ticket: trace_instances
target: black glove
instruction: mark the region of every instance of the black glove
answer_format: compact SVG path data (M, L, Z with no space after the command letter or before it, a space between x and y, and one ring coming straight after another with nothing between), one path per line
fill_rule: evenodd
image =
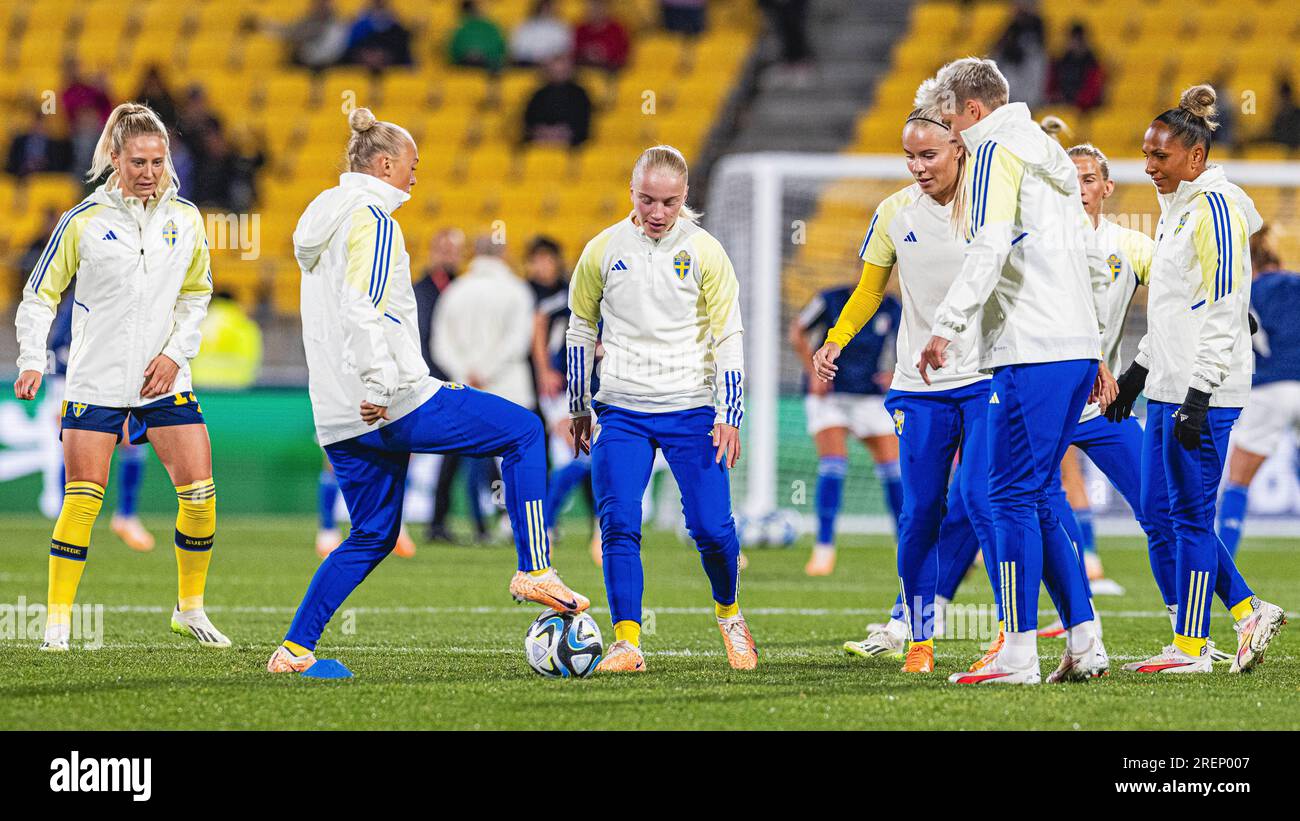
M1189 387L1186 398L1175 414L1174 435L1185 451L1195 451L1200 446L1204 427L1209 408L1210 394Z
M1132 414L1133 407L1145 384L1148 374L1148 369L1133 362L1128 369L1118 378L1118 394L1116 398L1108 407L1104 415L1112 422L1121 422Z

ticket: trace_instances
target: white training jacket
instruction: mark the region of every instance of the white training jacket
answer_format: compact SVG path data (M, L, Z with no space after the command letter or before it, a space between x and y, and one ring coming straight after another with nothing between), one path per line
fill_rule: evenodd
M952 340L974 322L980 321L980 367L987 370L1007 365L1084 359L1099 360L1102 354L1101 323L1109 271L1081 202L1076 167L1060 144L1041 130L1023 103L1012 103L1000 107L961 133L970 158L966 172L964 225L968 241L962 269L936 313L934 334Z
M569 293L570 319L566 334L569 407L572 417L590 415L590 382L598 336L604 348L597 401L637 412L671 412L713 406L716 422L739 427L743 416L743 354L738 279L722 245L699 225L682 218L660 239L649 238L631 215L601 232L586 245L571 279Z
M534 404L534 391L530 360L535 302L532 289L497 256L475 256L462 274L454 279L438 299L433 317L432 355L447 376L454 381L466 383L473 377L479 381L479 388L526 407Z
M25 285L15 321L20 352L17 362L19 370L47 371L47 337L62 293L76 276L71 343L64 400L116 408L135 407L157 401L159 397L142 397L144 374L150 361L162 353L180 366L170 392L177 393L192 389L189 361L199 353L200 329L213 289L203 216L192 202L179 197L174 183L146 203L121 191L115 173L83 201L63 215Z
M366 173L342 173L339 185L315 197L301 217L293 234L294 253L302 274L301 298L302 330L309 373L309 390L319 444L326 445L353 438L401 418L433 396L443 383L431 377L421 352L409 261L401 229L391 215L410 195ZM369 426L360 417L360 406L363 401L388 408L388 419Z
M1143 390L1149 399L1181 405L1190 387L1211 394L1211 407L1245 407L1250 391L1254 362L1248 319L1252 278L1249 239L1264 223L1248 194L1226 179L1222 166L1210 164L1194 181L1183 181L1171 195L1158 195L1162 213L1157 229L1148 300L1148 329L1134 361L1150 370Z

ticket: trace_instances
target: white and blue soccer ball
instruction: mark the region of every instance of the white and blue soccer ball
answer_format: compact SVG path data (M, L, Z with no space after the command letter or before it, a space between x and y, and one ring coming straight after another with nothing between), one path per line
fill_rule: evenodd
M790 547L798 537L801 523L798 514L789 510L777 510L757 516L742 513L735 516L736 531L742 547Z
M593 671L603 656L602 636L596 622L586 613L564 613L547 609L531 624L525 636L524 643L527 661L534 671L546 677L585 677Z

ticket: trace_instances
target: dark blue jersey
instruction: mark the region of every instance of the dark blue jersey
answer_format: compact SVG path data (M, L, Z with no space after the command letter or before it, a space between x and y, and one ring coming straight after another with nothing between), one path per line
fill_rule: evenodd
M833 384L834 393L880 395L885 391L873 379L878 372L892 370L894 354L893 344L901 318L901 305L892 295L886 295L877 311L843 351L836 361L838 368ZM799 314L799 325L806 332L816 332L814 347L819 347L830 327L834 325L853 292L853 287L843 286L822 291ZM805 375L803 390L807 391L807 379Z
M1259 321L1259 330L1253 337L1256 360L1253 384L1258 385L1281 381L1300 381L1300 274L1282 271L1265 273L1253 281L1251 288L1251 309Z
M75 277L65 290L51 326L47 343L48 349L53 355L54 374L66 376L72 338L73 311L76 306L75 293Z
M545 317L546 335L546 347L551 367L567 378L567 350L565 337L570 311L568 305L568 291L558 292L538 301L537 310ZM593 365L591 380L591 393L593 397L599 389L598 368ZM604 323L598 323L597 332L598 338Z

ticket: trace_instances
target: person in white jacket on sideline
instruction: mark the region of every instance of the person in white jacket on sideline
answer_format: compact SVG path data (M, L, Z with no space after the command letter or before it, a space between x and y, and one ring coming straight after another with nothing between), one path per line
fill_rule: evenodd
M464 272L454 279L437 303L434 313L432 351L436 362L450 378L499 396L526 407L533 407L535 400L529 357L533 327L534 298L527 283L513 273L502 257L505 246L484 235L475 242L475 254Z
M112 169L104 183L62 217L25 286L16 321L20 351L15 394L22 401L36 398L46 366L46 341L60 297L75 275L74 316L61 423L66 475L64 497L50 546L47 622L42 651L68 651L72 605L88 554L92 527L101 508L113 453L127 423L132 443L150 442L174 483L178 500L175 548L178 565L178 594L170 623L172 630L211 647L228 647L231 641L213 626L204 611L204 594L215 529L215 499L210 444L199 403L191 389L189 362L199 351L201 324L213 289L204 220L196 205L179 197L166 126L148 106L125 102L113 109L96 146L87 179L97 179Z
M576 613L588 608L589 600L566 587L552 567L543 511L546 490L546 448L543 427L535 414L498 396L432 378L420 349L416 303L402 230L392 215L409 197L416 180L417 148L406 128L377 120L371 111L360 107L349 114L348 173L308 205L293 234L294 252L302 274L301 305L303 338L309 372L309 391L318 438L332 465L353 522L349 537L320 564L283 641L267 663L269 672L303 672L315 663L314 648L325 626L339 606L393 548L398 536L409 455L414 452L501 456L507 509L515 536L519 567L509 586L513 597Z

